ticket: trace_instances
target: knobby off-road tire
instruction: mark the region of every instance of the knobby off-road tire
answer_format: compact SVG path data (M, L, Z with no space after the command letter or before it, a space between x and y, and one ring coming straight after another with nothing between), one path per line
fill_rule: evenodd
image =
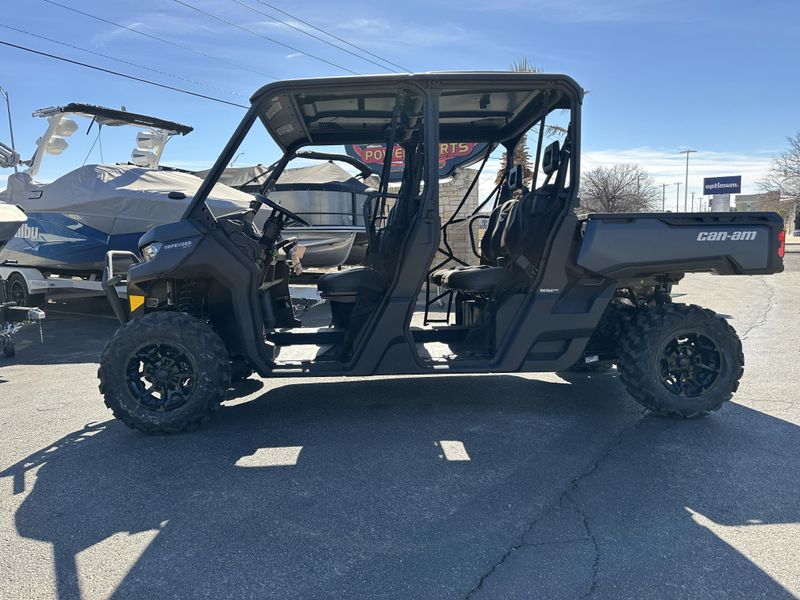
M231 369L227 351L221 339L208 325L196 318L181 312L156 312L130 322L118 330L102 352L98 372L99 386L107 407L111 409L115 417L133 429L152 434L167 434L195 429L218 408L230 383Z
M712 311L693 305L667 304L661 306L643 309L627 326L621 337L619 347L619 375L628 392L639 403L654 413L675 418L691 418L704 416L719 409L737 389L743 372L744 360L741 342L732 326Z

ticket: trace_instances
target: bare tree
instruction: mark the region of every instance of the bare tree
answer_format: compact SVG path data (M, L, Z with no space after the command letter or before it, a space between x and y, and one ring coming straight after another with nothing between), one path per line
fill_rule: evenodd
M639 165L631 164L616 164L611 167L599 167L583 174L581 180L581 210L588 212L600 212L609 213L653 211L656 207L659 197L654 181Z
M778 191L782 201L795 202L800 201L800 131L794 136L786 138L790 147L773 157L770 173L760 182L760 187L766 191Z

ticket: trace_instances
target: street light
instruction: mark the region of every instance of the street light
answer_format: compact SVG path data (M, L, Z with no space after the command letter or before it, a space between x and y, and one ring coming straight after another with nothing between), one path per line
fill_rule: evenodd
M684 208L684 212L688 211L687 210L688 190L688 177L689 161L689 157L690 153L694 153L698 151L695 150L688 149L678 152L681 154L686 154L686 164L685 187Z
M680 182L675 182L676 188L676 212L680 212L679 197L680 188L681 184Z

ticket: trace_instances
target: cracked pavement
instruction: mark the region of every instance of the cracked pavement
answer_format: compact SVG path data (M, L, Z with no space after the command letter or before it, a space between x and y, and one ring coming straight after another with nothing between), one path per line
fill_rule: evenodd
M787 272L770 278L690 276L674 291L687 294L676 301L698 303L725 315L744 338L745 374L734 401L707 419L679 423L643 414L612 374L552 374L455 377L250 381L239 388L212 422L193 434L162 438L139 436L110 418L95 387L96 356L115 322L50 312L43 348L35 342L38 332L24 331L15 361L0 362L0 598L475 598L792 598L800 595L800 387L796 373L800 358L800 245L787 256ZM289 448L297 460L245 467L240 459ZM439 448L442 440L462 442L470 460L448 461Z

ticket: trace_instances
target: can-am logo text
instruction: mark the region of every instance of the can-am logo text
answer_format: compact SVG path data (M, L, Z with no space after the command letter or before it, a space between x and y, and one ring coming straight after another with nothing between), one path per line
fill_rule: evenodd
M757 231L737 231L733 232L717 231L705 231L697 233L697 241L751 241L756 239L757 235Z

